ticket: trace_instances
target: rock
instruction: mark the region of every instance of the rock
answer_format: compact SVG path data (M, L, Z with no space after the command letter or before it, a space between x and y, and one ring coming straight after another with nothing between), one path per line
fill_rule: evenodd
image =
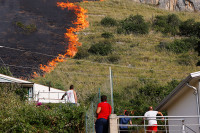
M151 4L156 5L160 8L172 11L176 10L177 11L200 11L200 0L135 0L133 1L147 4Z

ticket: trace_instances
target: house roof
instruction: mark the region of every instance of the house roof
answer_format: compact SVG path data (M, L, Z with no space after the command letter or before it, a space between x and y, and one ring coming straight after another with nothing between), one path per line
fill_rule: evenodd
M161 101L159 105L155 108L155 110L159 110L160 111L168 109L166 108L169 107L171 103L173 103L176 99L177 98L189 88L187 85L188 82L191 85L196 82L200 79L200 71L192 73L191 73L176 87L165 99Z
M5 75L1 74L0 75L0 83L17 83L27 87L34 86L32 85L35 83L31 82L24 80L20 79Z

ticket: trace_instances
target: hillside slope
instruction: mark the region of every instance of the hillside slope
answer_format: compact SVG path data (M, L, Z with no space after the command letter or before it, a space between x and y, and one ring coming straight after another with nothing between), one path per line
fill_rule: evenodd
M198 13L184 12L170 12L151 6L133 2L132 0L108 0L101 2L86 2L80 3L81 7L88 10L88 20L90 24L89 28L86 29L78 34L83 48L88 49L91 45L99 42L100 41L111 41L113 45L113 50L112 55L117 56L120 60L113 64L107 60L110 55L104 56L90 54L89 57L80 60L74 59L70 59L60 64L50 73L45 74L45 77L39 77L33 80L40 83L47 84L51 81L51 85L59 89L67 90L70 84L74 84L78 93L78 96L81 101L98 91L98 88L109 91L109 67L112 67L113 77L113 81L114 91L119 93L128 86L135 84L137 85L138 79L148 79L157 80L160 84L164 85L173 79L181 80L188 75L188 73L194 72L200 69L195 65L198 60L198 52L190 51L186 54L186 58L182 59L183 55L174 53L167 51L160 51L156 50L156 46L160 44L160 42L171 42L180 36L168 36L151 30L149 34L143 35L136 35L132 34L128 35L121 34L117 34L115 27L104 27L99 23L104 17L108 16L118 20L126 19L130 15L142 15L147 22L151 23L156 15L166 15L174 13L182 20L186 20L192 18L200 22L200 17ZM114 38L107 40L100 36L105 32L113 32ZM179 62L187 62L185 64Z

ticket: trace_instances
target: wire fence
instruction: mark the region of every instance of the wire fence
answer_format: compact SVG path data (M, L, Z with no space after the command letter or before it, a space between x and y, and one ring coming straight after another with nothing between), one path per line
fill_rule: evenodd
M96 111L98 103L102 102L101 101L101 95L106 95L107 97L107 101L111 106L111 97L110 84L110 80L106 80L104 84L100 87L95 89L97 90L96 91L86 112L85 119L85 129L86 133L95 133L95 127L96 115Z

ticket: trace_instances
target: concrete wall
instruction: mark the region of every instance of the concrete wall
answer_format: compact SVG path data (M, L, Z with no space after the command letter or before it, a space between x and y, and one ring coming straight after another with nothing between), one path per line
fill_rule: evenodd
M190 88L187 88L187 91L186 91L180 95L176 101L168 108L167 113L168 111L168 116L195 116L197 115L197 111L196 96L192 93L194 93L194 90ZM185 124L198 124L198 119L196 118L185 118ZM181 125L181 122L182 121L169 121L169 125ZM181 130L182 128L181 126L179 127L172 127L172 126L168 129L173 130ZM199 132L199 131L197 126L187 126L189 127L194 130L194 131ZM197 84L196 85L197 87Z

